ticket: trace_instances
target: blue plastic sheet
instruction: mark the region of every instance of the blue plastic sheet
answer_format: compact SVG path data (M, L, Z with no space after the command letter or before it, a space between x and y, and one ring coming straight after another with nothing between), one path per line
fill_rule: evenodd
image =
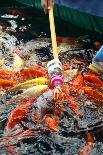
M103 17L103 0L55 0L55 3L60 5L75 9L76 9L83 12L91 14L97 16Z

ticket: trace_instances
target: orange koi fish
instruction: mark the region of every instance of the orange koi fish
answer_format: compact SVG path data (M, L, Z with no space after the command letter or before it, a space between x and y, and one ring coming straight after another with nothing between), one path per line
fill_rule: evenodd
M10 129L14 128L15 125L20 123L27 115L27 112L29 108L33 103L35 100L36 99L32 98L29 100L24 101L19 105L12 111L8 120L6 128L7 130Z
M65 100L69 103L68 104L73 111L78 115L76 116L81 116L80 108L78 104L77 104L72 96L70 96L68 90L67 85L64 84L62 87L62 91L64 92L64 97L63 95L64 99Z
M84 93L88 95L88 97L94 100L103 102L103 93L98 90L94 89L91 87L83 87L82 90Z
M79 73L76 78L72 83L71 89L74 93L75 92L82 86L84 81L83 80L83 76Z
M80 117L81 115L82 117L80 110L80 108L77 102L75 102L74 98L68 94L65 94L64 98L66 98L64 99L68 102L68 106L76 113L76 115Z
M79 155L91 155L92 151L93 151L94 143L94 139L92 135L87 131L87 144L83 146L84 147L80 150Z
M0 87L4 89L6 89L10 87L13 87L16 83L16 81L12 80L8 80L0 78Z
M94 85L102 87L103 85L103 81L100 80L99 77L94 74L90 73L85 73L87 74L83 74L83 76L84 80L85 80L94 84Z
M59 121L57 117L53 117L53 118L48 115L46 115L45 122L50 130L53 132L58 132L59 128L58 130Z
M30 67L32 68L28 68L24 70L22 70L22 71L17 73L18 77L19 78L24 81L24 80L31 79L37 77L46 77L47 75L47 71L46 70L35 67Z
M7 79L9 79L14 78L15 73L14 72L2 69L0 69L0 78Z

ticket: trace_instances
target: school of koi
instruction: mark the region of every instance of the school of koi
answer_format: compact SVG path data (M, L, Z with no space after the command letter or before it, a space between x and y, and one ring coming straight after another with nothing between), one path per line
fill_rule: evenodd
M98 75L91 73L87 72L81 73L79 70L76 74L73 79L69 80L68 81L69 76L68 72L73 71L72 67L70 67L66 65L63 66L63 72L68 75L66 80L62 86L62 95L60 91L57 93L55 98L53 98L54 89L50 84L50 80L45 66L41 65L37 66L33 66L29 68L25 69L23 69L20 71L13 71L2 69L0 69L0 88L2 91L9 92L14 92L18 90L22 89L22 93L13 97L12 100L18 100L18 99L22 102L15 107L11 112L9 117L4 131L4 135L0 144L0 147L5 147L7 151L11 153L14 152L15 154L19 154L15 148L14 148L12 143L18 143L18 142L28 138L36 136L40 131L41 130L45 132L46 132L47 128L46 127L52 132L58 132L59 130L59 122L62 118L63 112L66 111L65 102L70 107L77 119L78 122L81 118L83 114L80 110L80 104L76 102L76 97L80 96L81 94L83 95L87 95L87 98L95 103L96 106L103 106L103 82L99 77ZM91 133L90 134L87 127L87 144L80 150L79 155L83 155L87 149L88 151L88 155L90 155L93 149L94 144L95 142L93 137ZM44 97L45 101L45 102L41 101L40 98ZM29 113L32 113L31 118L29 118ZM32 129L31 124L35 125Z
M3 135L0 141L0 148L4 148L8 154L20 155L22 153L14 146L26 139L29 139L33 137L38 137L38 135L42 133L47 134L49 130L52 133L58 133L60 128L59 126L60 122L65 114L65 112L68 112L68 107L69 107L77 123L77 126L79 126L79 123L82 118L84 114L81 109L81 107L90 106L88 105L82 105L85 103L78 102L78 99L83 100L80 98L84 97L88 100L90 104L94 104L98 108L102 108L103 104L103 82L97 74L91 73L86 71L82 72L78 70L73 69L72 66L66 65L64 63L63 68L64 82L62 86L62 93L59 91L54 99L54 88L50 85L50 81L46 66L45 64L41 64L33 65L30 67L25 67L25 60L29 60L29 56L23 54L23 52L17 49L15 52L15 56L13 65L15 69L11 70L3 68L1 67L5 65L4 61L0 61L0 91L4 93L3 95L8 94L16 93L6 104L7 105L17 103L12 109L7 120ZM95 138L89 130L89 126L86 126L86 142L80 150L78 154L81 155L91 155L94 147L95 142ZM74 62L78 65L84 63L81 61L77 61L74 58ZM16 92L20 92L17 95ZM76 73L73 75L74 71Z

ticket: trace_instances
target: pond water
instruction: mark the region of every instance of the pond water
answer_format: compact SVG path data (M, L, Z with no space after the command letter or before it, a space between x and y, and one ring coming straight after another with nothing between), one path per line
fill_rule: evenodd
M55 133L46 128L45 130L41 129L40 131L35 132L34 137L25 138L20 141L14 138L13 141L13 146L18 150L18 154L23 155L78 155L81 148L85 145L87 141L86 135L87 127L89 131L93 136L95 141L93 149L91 155L103 155L103 110L101 105L97 106L97 104L89 100L85 94L80 96L76 96L76 101L79 103L81 112L84 116L77 122L75 114L70 107L66 109L59 123L59 132ZM41 15L36 12L32 14L30 10L29 14L28 14L21 10L12 9L1 9L0 28L0 60L3 60L5 64L0 68L4 69L14 71L12 64L13 64L13 55L12 48L18 48L23 51L24 55L29 57L29 59L25 59L25 67L28 68L34 66L40 65L40 66L44 65L53 58L51 48L52 48L50 40L50 34L48 25L47 17L45 17L45 27L42 27L41 19ZM91 62L92 58L95 53L93 41L90 41L90 39L85 39L85 37L80 37L78 42L72 42L66 43L59 45L60 52L59 57L63 65L67 65L72 66L73 70L78 68L81 71L85 72L85 67ZM1 89L0 92L0 126L1 138L0 142L2 142L2 138L5 134L4 129L11 112L17 105L19 103L18 98L12 101L12 97L20 93L19 91L11 94L7 93ZM17 154L11 150L12 153L8 153L8 151L5 147L0 148L0 155L13 154ZM29 124L29 115L28 117L28 121L25 121L23 125L27 128L27 129L31 127L34 130L33 123ZM15 129L11 135L15 137L16 132ZM30 116L30 110L34 109L29 109L28 113ZM19 130L20 126L17 126L17 130ZM13 101L14 105L10 104ZM38 127L39 129L41 124L39 124ZM41 101L39 102L45 102L45 100ZM103 92L103 88L101 91ZM88 155L90 154L84 153Z

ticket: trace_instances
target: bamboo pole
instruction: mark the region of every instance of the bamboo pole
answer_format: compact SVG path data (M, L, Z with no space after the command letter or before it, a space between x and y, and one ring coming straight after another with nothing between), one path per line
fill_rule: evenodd
M58 53L57 46L56 37L55 26L54 19L53 8L52 8L50 9L49 10L49 19L50 25L51 37L52 43L53 53L54 59L58 59Z

